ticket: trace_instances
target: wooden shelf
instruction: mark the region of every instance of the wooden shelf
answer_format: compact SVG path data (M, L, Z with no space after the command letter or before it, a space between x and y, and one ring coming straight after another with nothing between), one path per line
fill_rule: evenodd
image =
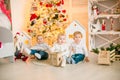
M94 48L106 47L110 45L111 43L116 44L120 44L120 31L116 31L119 30L120 30L120 11L119 13L120 5L120 0L114 0L116 1L110 0L89 0L88 6L89 14L89 50L92 50ZM103 25L105 25L105 29L104 31L102 30L103 28L102 24ZM111 29L112 27L112 31Z
M120 31L101 31L99 32L91 32L89 33L93 35L98 34L120 34Z
M95 17L95 19L100 18L109 18L107 19L111 18L109 17L116 18L120 17L120 14L101 14L93 17Z

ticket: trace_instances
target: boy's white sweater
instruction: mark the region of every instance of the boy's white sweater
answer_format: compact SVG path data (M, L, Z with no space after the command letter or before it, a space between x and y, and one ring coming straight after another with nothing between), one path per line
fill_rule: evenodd
M69 45L65 43L66 44L61 44L61 45L57 43L55 43L51 49L52 54L53 52L62 53L62 55L64 55L68 57L69 55Z
M81 39L81 41L77 44L74 42L72 42L70 48L71 46L71 50L72 52L70 53L74 54L76 53L85 54L83 55L88 56L88 53L86 45L83 39Z

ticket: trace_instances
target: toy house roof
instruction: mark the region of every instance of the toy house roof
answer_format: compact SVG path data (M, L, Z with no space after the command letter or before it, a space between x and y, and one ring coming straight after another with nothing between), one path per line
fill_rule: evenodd
M86 32L84 26L83 26L76 20L75 20L66 28L66 32L67 40L69 43L72 39L69 37L73 35L72 34L76 31L80 31L82 33L84 40L86 37Z

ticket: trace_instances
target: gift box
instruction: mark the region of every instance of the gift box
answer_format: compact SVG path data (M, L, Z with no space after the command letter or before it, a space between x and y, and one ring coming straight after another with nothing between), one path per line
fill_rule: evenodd
M110 65L111 64L110 59L110 52L108 51L100 51L99 55L98 56L98 64L105 64Z
M60 66L60 65L62 61L62 53L53 53L51 54L50 55L50 61L52 65L56 66Z

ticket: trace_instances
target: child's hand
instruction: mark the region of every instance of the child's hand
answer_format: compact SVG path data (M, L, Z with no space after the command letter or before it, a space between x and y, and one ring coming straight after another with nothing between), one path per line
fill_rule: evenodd
M87 58L86 56L84 60L87 62L89 62L88 56Z

